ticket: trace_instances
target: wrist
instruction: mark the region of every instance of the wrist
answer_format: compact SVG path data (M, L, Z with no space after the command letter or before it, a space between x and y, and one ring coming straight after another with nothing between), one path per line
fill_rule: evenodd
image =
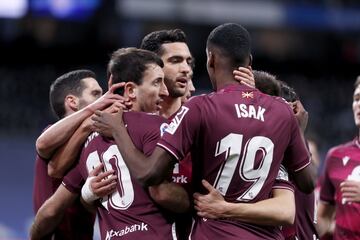
M99 198L93 191L90 184L92 179L96 177L94 176L90 176L92 177L88 177L86 181L81 190L81 196L86 203L90 204Z

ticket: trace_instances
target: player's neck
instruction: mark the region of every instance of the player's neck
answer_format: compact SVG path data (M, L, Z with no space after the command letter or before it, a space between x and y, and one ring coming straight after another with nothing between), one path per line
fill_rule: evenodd
M226 85L239 83L240 82L236 81L232 72L231 73L227 71L223 71L219 73L218 73L215 79L216 79L216 90L218 90L224 88Z
M161 103L161 107L160 114L162 117L167 118L171 117L176 111L178 111L181 106L181 97L175 98L169 97L165 97L163 102Z

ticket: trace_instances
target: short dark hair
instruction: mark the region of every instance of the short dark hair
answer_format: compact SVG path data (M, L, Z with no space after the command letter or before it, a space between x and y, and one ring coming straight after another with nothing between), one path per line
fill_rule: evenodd
M281 88L279 80L277 80L276 76L264 71L261 71L253 70L253 73L255 81L255 85L257 89L266 94L273 96L280 96Z
M250 57L251 51L251 40L250 35L246 29L239 24L231 23L227 23L219 26L212 30L208 37L207 42L207 48L215 47L219 49L225 57L229 59L232 66L230 67L236 68L240 66L245 66L248 62Z
M90 70L82 69L80 70L75 70L64 74L59 77L51 84L49 94L50 105L53 112L59 119L63 118L65 115L65 108L64 101L66 96L70 94L80 97L85 86L82 80L86 78L92 78L96 79L96 74Z
M290 87L286 82L282 81L280 81L281 90L280 95L283 98L288 102L293 102L297 100L299 100L299 98L294 88Z
M359 75L356 80L354 84L354 89L356 89L360 84L360 75Z
M182 42L187 43L186 36L184 32L182 30L178 29L172 29L170 30L165 30L155 31L150 33L143 38L140 48L143 49L153 52L161 56L163 54L163 50L162 45L168 43Z
M112 83L127 82L131 81L139 85L142 83L143 73L148 68L147 64L153 63L159 65L162 69L164 65L160 57L153 52L141 49L131 47L129 48L122 48L117 50L113 52L107 68L108 76L112 75Z

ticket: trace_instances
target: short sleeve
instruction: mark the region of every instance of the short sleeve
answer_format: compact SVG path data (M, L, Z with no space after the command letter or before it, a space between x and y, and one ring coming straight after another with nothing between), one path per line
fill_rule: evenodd
M291 130L290 140L289 144L285 152L284 159L284 164L289 171L290 172L296 172L301 170L310 164L310 160L311 161L309 152L307 149L300 131L301 131L296 121L295 117L291 113L291 127L290 132Z
M162 147L172 155L179 161L183 159L190 150L192 144L194 140L198 135L200 128L202 120L201 109L199 105L201 98L194 98L183 105L165 131L164 135L158 143L158 146Z
M81 193L81 189L85 181L83 177L80 172L79 168L79 164L77 164L72 170L68 172L68 173L64 178L62 182L62 185L68 190L73 193Z

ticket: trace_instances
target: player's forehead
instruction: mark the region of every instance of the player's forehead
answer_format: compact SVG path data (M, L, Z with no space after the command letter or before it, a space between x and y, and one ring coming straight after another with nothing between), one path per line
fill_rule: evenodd
M187 44L183 42L174 42L172 43L166 43L162 44L162 50L163 52L162 57L165 58L169 58L174 56L178 56L182 57L186 59L192 58L192 56L189 49Z
M100 88L100 87L96 79L89 77L90 78L86 78L82 79L83 85L84 83L85 88Z
M143 82L148 81L152 81L159 78L163 79L164 77L164 73L161 67L158 65L154 63L151 63L146 65L146 67L147 67L143 74Z
M354 96L355 97L356 96L360 96L360 85L357 87L356 88L354 91L353 97Z

